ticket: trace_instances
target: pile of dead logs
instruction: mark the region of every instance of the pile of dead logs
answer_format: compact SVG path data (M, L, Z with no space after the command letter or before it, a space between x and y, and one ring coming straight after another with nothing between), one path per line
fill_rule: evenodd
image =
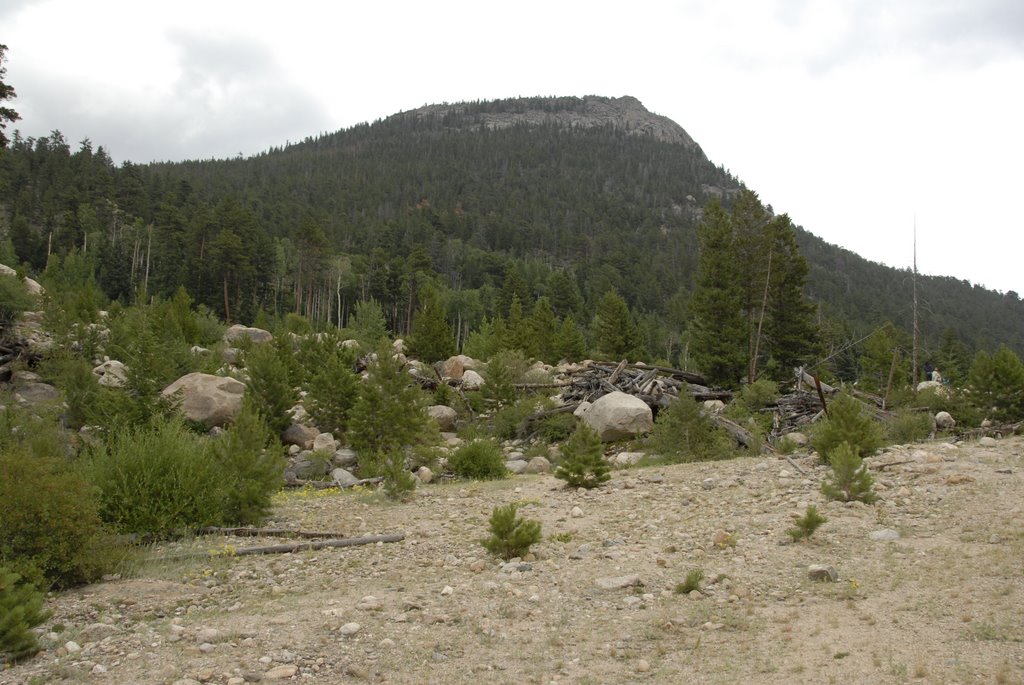
M687 394L700 401L714 399L726 401L732 398L731 392L707 388L705 379L700 375L678 369L640 364L629 364L624 361L617 363L612 362L591 362L579 369L566 372L561 382L552 386L562 388L561 397L565 403L592 402L609 393L619 391L638 397L653 407L664 407L682 394Z

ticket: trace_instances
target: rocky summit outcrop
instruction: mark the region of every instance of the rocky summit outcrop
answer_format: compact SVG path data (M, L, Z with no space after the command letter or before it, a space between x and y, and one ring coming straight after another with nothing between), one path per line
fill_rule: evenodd
M582 420L597 432L602 441L607 442L636 436L650 431L653 427L653 416L651 408L642 400L626 393L617 391L603 396L594 402L582 416Z
M628 134L650 136L661 142L678 143L692 149L699 149L698 145L682 127L667 117L652 113L636 98L628 95L616 98L590 95L582 97L546 98L526 98L517 100L514 107L465 117L464 123L466 127L482 125L490 129L504 129L519 125L557 125L567 128L584 128L609 127L624 131ZM458 126L459 116L467 114L468 105L464 103L431 105L394 116L421 118L444 117L447 125L451 122Z
M162 391L161 396L169 398L177 398L180 402L179 408L187 419L200 423L210 428L229 424L237 417L241 410L246 385L233 378L201 373L189 373L170 384Z

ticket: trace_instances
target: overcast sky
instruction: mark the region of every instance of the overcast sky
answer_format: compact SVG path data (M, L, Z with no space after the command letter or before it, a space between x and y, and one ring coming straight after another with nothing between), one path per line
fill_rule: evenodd
M920 272L952 276L998 290L1024 293L1024 213L1021 209L1024 144L1024 0L685 0L678 2L430 2L224 1L4 0L0 7L0 42L8 45L6 82L16 88L22 135L41 136L59 128L74 145L87 136L120 163L243 155L432 103L537 95L630 95L684 127L714 162L729 169L772 206L812 232L875 261L910 268L916 219Z

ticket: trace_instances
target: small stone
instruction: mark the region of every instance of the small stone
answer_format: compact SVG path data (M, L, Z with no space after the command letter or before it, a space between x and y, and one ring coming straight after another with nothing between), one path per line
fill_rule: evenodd
M710 490L714 488L716 484L715 479L711 478L705 478L701 483L701 487L705 490Z
M979 440L978 444L983 447L994 447L998 444L996 439L989 436L985 436Z
M433 471L426 466L422 466L416 471L416 475L419 479L422 484L429 484L433 479Z
M549 460L541 455L530 459L524 473L535 474L548 474L551 470L551 465Z
M264 679L269 680L281 680L294 677L298 671L298 667L293 664L288 664L272 668L263 674Z
M808 565L808 576L811 580L827 582L836 582L838 579L838 572L834 567L820 564Z
M73 654L81 651L81 646L77 642L73 641L69 641L65 643L64 647L67 651L69 653Z
M379 643L379 647L384 649L394 647L396 642L390 638L385 638Z
M222 632L213 628L202 628L196 634L196 641L201 644L204 643L214 643L222 641L225 638Z
M521 474L525 472L528 466L528 462L521 459L507 461L505 464L506 469L513 474Z
M95 675L101 675L107 673L107 668L100 664L95 664L91 670L91 673Z
M369 595L362 598L356 606L356 609L364 611L380 611L383 607L382 602L374 596Z
M580 518L584 516L583 509L578 506L574 506L569 515L573 518Z
M945 480L945 485L956 485L976 482L973 477L966 474L958 473L949 475Z
M636 664L636 671L642 673L647 673L650 669L650 665L648 661L644 659L639 659Z
M868 536L870 540L877 541L890 541L900 539L901 536L899 532L893 529L882 529L870 532Z
M634 574L632 575L613 577L605 577L596 579L595 583L599 588L607 590L623 589L625 588L644 585L638 575Z
M486 562L483 560L476 560L471 563L469 567L474 573L478 573L483 572L486 568Z
M446 585L442 590L440 594L443 596L449 596L453 594L454 592L454 588L450 586Z
M356 622L349 622L344 625L339 629L339 633L344 636L351 636L357 634L361 629L361 625Z

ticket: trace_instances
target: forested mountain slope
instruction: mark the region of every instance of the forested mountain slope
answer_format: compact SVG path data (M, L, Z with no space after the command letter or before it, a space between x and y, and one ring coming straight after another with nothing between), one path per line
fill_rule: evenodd
M623 296L644 329L651 356L675 357L684 339L697 261L696 225L707 202L718 197L728 206L742 185L726 171L710 162L681 126L646 111L634 98L524 98L520 99L430 106L242 158L114 167L105 152L85 140L75 153L59 133L37 140L16 138L0 160L0 194L16 259L41 270L49 252L84 251L95 261L101 287L112 297L126 298L143 283L150 293L169 294L180 285L223 317L250 321L261 308L270 313L297 310L316 319L343 320L354 301L372 297L383 304L393 331L408 332L421 285L432 281L464 331L496 313L506 314L512 293L526 303L546 294L557 314L588 324L602 295L611 288ZM911 274L875 264L800 230L799 244L810 264L808 295L820 306L829 342L836 348L887 321L910 331ZM948 278L918 277L925 348L936 348L947 333L976 349L1004 343L1024 352L1024 306L1014 293L1003 295Z

